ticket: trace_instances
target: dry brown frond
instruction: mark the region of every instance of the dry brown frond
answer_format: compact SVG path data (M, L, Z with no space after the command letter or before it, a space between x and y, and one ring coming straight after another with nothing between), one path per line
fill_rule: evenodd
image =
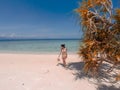
M76 9L76 11L79 15L81 19L81 23L84 28L83 32L84 34L84 38L83 40L84 46L80 47L79 52L78 54L83 57L83 61L85 62L84 67L85 74L86 73L96 74L100 71L97 69L102 69L98 66L101 66L103 61L117 66L118 65L120 65L120 37L118 39L118 36L120 36L120 13L120 9L116 9L116 13L114 15L112 12L112 1L110 0L86 0L82 2L82 3L78 9ZM99 10L98 8L99 6Z

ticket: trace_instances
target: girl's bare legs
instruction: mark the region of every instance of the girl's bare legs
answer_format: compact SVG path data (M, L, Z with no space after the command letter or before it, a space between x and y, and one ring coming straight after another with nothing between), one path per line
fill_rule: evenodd
M67 59L63 59L64 68L66 65L66 61L65 60Z

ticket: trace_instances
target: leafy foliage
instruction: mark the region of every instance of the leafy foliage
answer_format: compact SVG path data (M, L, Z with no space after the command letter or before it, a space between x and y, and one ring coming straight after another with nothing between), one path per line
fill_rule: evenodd
M113 9L112 2L111 0L83 0L79 8L76 9L76 11L79 15L81 19L80 18L80 22L83 28L82 29L84 34L84 38L83 41L84 45L79 49L79 53L78 54L83 57L82 58L85 63L84 66L84 70L86 74L89 74L93 76L99 75L100 72L104 63L112 64L113 65L109 68L107 68L105 73L107 73L111 71L115 68L118 68L118 70L120 69L119 67L120 65L120 28L120 9L115 9L115 13L113 13ZM116 80L120 80L120 78L119 74Z

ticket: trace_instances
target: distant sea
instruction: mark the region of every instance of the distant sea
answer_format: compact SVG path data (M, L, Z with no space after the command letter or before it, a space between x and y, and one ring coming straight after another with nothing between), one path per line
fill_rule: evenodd
M26 54L24 53L40 54L58 54L60 51L60 46L61 44L65 44L68 51L68 53L75 54L78 52L78 49L81 43L82 43L81 40L77 39L6 39L4 40L0 40L0 53L22 53Z

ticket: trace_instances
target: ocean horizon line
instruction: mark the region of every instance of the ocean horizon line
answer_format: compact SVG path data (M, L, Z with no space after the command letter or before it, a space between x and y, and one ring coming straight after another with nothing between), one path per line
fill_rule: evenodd
M82 38L0 38L0 41L22 41L25 40L23 41L34 40L82 40Z

